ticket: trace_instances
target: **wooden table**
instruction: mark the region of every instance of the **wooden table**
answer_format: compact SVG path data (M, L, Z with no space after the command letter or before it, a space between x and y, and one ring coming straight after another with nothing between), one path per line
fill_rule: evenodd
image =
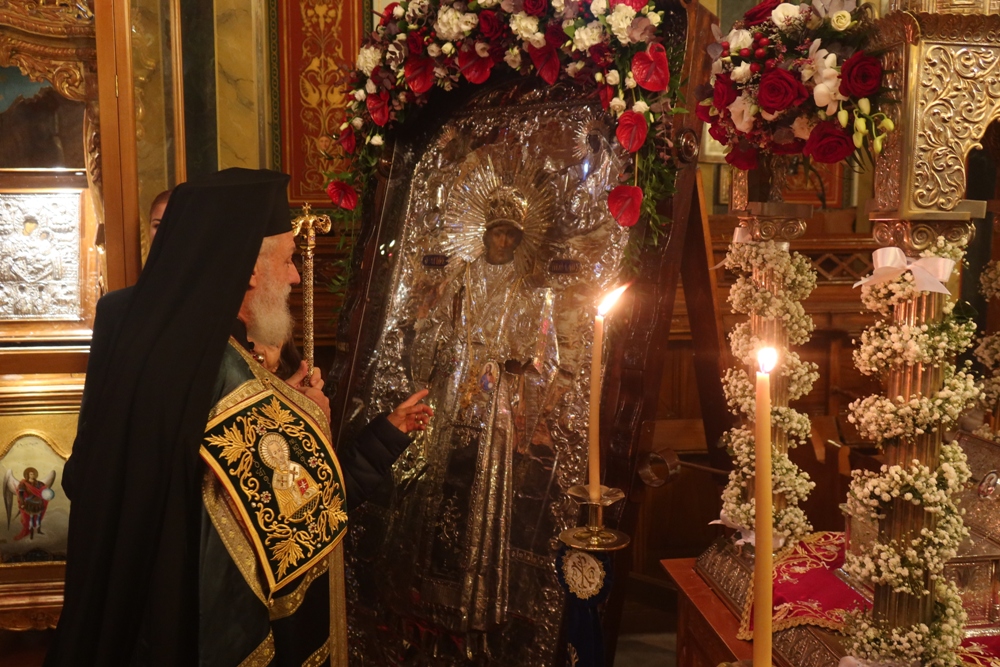
M662 560L661 565L677 585L679 610L677 641L677 667L718 667L719 663L752 659L752 643L736 639L739 621L694 569L695 558Z

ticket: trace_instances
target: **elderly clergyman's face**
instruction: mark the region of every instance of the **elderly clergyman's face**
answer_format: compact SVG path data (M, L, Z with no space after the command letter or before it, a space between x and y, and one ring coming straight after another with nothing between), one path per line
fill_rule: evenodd
M279 347L291 336L293 323L288 301L292 285L300 283L299 275L293 261L295 249L294 235L290 232L265 239L255 268L256 284L248 293L246 303L249 317L246 323L250 338L262 344Z

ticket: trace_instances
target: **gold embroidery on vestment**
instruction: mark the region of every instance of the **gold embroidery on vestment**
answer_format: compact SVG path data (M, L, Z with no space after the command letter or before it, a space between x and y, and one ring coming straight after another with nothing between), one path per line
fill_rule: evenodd
M330 655L330 638L325 643L310 656L306 661L302 663L302 667L317 667L327 661Z
M203 479L202 499L207 513L233 562L256 597L266 606L267 602L260 581L256 555L246 535L245 529L233 511L224 490L212 471L206 470Z
M328 560L324 559L310 570L303 578L295 590L281 597L274 598L269 613L270 620L273 621L287 617L295 613L301 605L309 588L316 578L328 571L329 565Z
M270 629L268 634L264 641L240 663L239 667L266 667L271 663L275 656L275 649L273 635Z
M344 548L341 542L329 556L330 608L330 640L331 644L330 659L331 667L348 667L346 594L344 582Z

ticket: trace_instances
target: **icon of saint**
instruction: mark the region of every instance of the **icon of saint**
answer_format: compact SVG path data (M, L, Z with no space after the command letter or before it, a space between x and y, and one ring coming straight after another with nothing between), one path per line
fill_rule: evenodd
M35 534L43 535L42 524L49 503L55 496L55 491L51 488L57 474L53 471L43 480L39 478L37 468L29 467L24 470L22 479L17 481L12 471L8 471L4 481L4 496L9 528L12 517L13 501L16 500L22 527L20 533L13 539L20 540L26 537L34 539Z
M274 471L271 479L273 491L281 513L288 520L294 522L302 521L316 507L320 490L316 482L302 466L290 460L289 442L279 433L266 433L258 444L261 460Z

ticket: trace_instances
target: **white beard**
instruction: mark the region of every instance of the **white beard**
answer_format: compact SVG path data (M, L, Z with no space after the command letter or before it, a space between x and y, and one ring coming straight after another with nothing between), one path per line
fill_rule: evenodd
M258 275L258 286L248 294L247 306L248 314L247 330L249 339L262 344L280 348L292 335L293 327L293 320L289 307L289 297L292 286L277 279L265 268Z

